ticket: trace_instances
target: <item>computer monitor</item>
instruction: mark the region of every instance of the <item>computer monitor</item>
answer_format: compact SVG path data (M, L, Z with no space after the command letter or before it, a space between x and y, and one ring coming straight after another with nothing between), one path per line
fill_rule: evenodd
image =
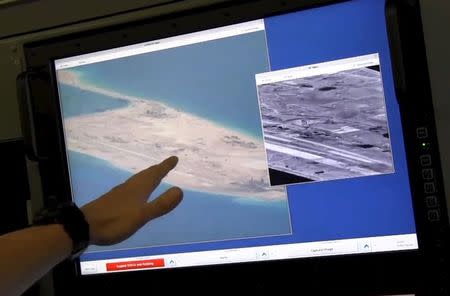
M179 155L179 165L163 180L153 197L175 184L184 190L184 200L173 212L149 223L125 241L111 246L90 246L80 258L80 273L84 275L154 269L161 269L324 256L416 250L418 245L400 109L396 94L386 25L384 0L361 0L333 4L304 10L293 11L192 32L88 53L57 58L53 62L62 117L67 161L73 202L81 206L106 192L135 173L172 155Z
M67 262L54 271L56 289L62 293L84 287L78 294L117 293L116 288L138 289L152 279L151 290L164 292L175 283L187 290L210 292L209 285L232 291L247 286L251 292L294 287L300 294L307 286L335 293L354 291L354 295L414 293L423 290L423 294L432 295L446 285L446 268L449 232L419 5L417 0L293 1L258 0L254 1L217 1L207 6L115 26L24 44L27 71L19 77L19 93L24 100L25 143L32 156L39 161L45 201L74 201L80 206L101 195L136 172L175 153L181 160L151 198L173 184L185 190L185 199L172 213L150 222L128 240L113 246L90 246L75 264Z

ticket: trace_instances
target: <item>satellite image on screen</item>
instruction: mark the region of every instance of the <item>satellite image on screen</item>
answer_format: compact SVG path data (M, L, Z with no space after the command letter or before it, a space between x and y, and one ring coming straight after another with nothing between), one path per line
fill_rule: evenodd
M172 155L179 156L178 166L164 180L156 194L173 185L181 187L186 194L180 206L168 215L151 222L127 240L112 247L118 249L168 245L290 234L291 228L288 204L285 188L270 186L263 140L254 74L269 69L263 31L248 34L96 63L57 71L74 200L79 204L83 204L102 194L135 173ZM103 247L93 246L90 251L101 250ZM249 50L253 52L251 58L246 54Z
M390 173L394 171L383 88L379 66L356 68L339 72L285 80L264 84L258 86L261 113L271 185L280 185L316 181L323 181Z

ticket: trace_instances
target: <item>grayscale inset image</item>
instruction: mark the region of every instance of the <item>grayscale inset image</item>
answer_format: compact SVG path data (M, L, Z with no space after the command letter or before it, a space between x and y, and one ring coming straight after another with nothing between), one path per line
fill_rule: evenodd
M263 84L258 86L260 107L271 186L314 181L322 181L390 173L394 171L387 119L384 93L379 65L327 74Z

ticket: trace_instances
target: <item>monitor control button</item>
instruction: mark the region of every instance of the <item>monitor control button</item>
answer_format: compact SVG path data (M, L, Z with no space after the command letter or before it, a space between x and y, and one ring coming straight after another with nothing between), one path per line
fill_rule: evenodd
M427 154L428 155L422 155L420 158L420 162L421 166L428 166L432 165L432 162L431 155Z
M428 137L428 129L425 127L421 127L416 129L417 138L420 139L424 139Z
M424 180L432 180L434 177L433 169L429 168L425 169L422 169L422 176Z
M439 221L440 219L440 214L438 210L429 210L428 213L428 220L432 222Z
M433 182L426 182L428 183L424 183L424 192L428 194L430 194L435 193L436 189L435 191L435 186Z
M437 198L436 196L427 196L426 199L426 206L429 208L433 208L437 207L438 203Z

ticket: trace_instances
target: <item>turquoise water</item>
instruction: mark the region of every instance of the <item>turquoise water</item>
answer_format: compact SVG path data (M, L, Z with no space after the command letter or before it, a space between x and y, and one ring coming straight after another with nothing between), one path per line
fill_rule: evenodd
M223 125L262 139L262 134L255 78L256 73L269 71L269 64L266 48L264 31L253 33L175 48L77 67L75 71L82 74L83 81L129 95L154 99L176 108L217 122Z
M287 200L271 202L237 198L223 195L214 195L201 192L185 191L183 202L172 212L165 216L150 222L134 235L123 242L109 247L91 246L89 251L107 250L188 243L225 240L286 234L291 233ZM108 162L80 153L70 151L69 155L73 192L75 199L80 206L103 194L116 185L127 179L132 174L112 166ZM152 196L157 196L168 188L168 184L161 184Z
M81 89L60 83L59 88L63 117L67 118L79 115L101 112L117 108L124 107L129 103L127 101L107 96L93 92Z

